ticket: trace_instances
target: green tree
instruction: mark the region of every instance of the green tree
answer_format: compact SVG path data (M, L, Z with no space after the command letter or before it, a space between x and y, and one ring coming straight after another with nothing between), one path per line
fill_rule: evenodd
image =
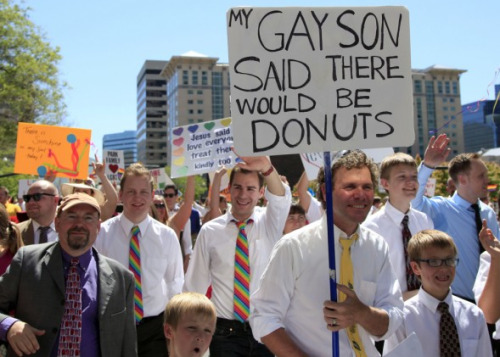
M0 151L1 157L13 158L17 134L17 122L23 122L53 124L59 124L63 120L66 108L63 99L63 90L67 85L59 80L58 64L61 58L58 47L53 48L46 39L40 28L35 25L29 18L29 8L23 8L9 0L0 0Z

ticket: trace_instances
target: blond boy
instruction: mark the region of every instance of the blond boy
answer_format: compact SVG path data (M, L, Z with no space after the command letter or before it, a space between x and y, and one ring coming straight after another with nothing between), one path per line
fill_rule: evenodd
M492 352L485 320L483 313L477 306L467 301L452 295L451 286L455 276L456 265L458 264L457 249L451 237L442 231L434 230L424 230L413 236L408 245L408 252L410 257L412 269L421 281L422 285L417 295L406 301L404 310L405 318L403 323L397 331L385 343L384 352L390 351L410 334L415 332L421 344L424 356L440 356L440 344L444 343L440 338L440 323L443 313L438 310L440 305L446 304L456 327L461 356L492 356ZM448 332L452 329L448 328Z
M411 208L410 202L415 198L418 189L417 170L417 165L414 159L410 155L402 153L396 153L382 160L380 168L380 184L388 193L388 202L375 213L369 216L362 225L380 234L386 241L389 247L389 258L398 279L399 284L405 300L415 295L418 291L419 283L411 269L408 257L405 253L406 246L410 237L421 230L434 228L433 222L426 214ZM403 222L406 216L408 230L405 237Z
M169 357L203 356L210 344L215 330L216 320L216 312L215 307L211 301L205 296L201 294L192 292L186 292L174 296L169 302L166 307L164 315L164 334L168 341L168 349Z

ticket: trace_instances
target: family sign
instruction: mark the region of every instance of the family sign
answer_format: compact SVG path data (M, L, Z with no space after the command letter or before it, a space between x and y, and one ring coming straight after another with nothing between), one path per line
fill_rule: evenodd
M230 9L227 14L231 87L231 110L233 122L235 149L241 155L275 155L349 149L412 145L414 138L411 68L410 59L409 13L405 7L271 8L238 7Z

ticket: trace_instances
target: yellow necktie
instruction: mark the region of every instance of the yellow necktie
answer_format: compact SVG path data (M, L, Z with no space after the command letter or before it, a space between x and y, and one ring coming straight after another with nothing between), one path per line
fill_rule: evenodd
M340 238L339 241L342 247L341 263L340 270L340 283L348 287L352 290L354 290L353 273L353 268L350 253L350 248L353 242L358 239L358 235L356 233L351 236L351 239L344 239ZM346 330L351 346L357 357L367 357L356 325L354 324L346 329ZM345 294L339 292L339 302L343 302L346 298Z

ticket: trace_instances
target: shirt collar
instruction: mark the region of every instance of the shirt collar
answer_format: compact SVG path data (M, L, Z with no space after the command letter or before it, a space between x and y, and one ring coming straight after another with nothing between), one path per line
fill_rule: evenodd
M238 219L237 219L233 216L231 212L227 212L224 216L225 217L225 221L226 225L227 225L234 221L238 222ZM249 216L247 220L252 219L253 222L255 222L255 208L250 217Z
M88 267L90 263L92 256L92 249L93 248L89 249L84 253L80 256L76 257L79 261L79 265L83 270L87 270ZM73 257L67 253L62 249L61 249L64 266L67 267L70 265L70 262Z
M465 209L471 209L471 203L468 201L464 199L455 191L455 192L451 199L459 206ZM480 207L480 201L478 199L476 203L478 203Z
M385 211L391 219L399 225L402 221L405 215L409 214L410 210L409 209L407 213L404 213L399 210L393 206L391 205L389 201L387 201L384 207L385 207Z
M432 296L428 293L421 287L420 288L418 294L419 299L431 312L436 313L438 305L441 301ZM452 292L450 287L448 294L443 301L447 303L451 314L453 307L452 296Z
M32 220L34 231L35 232L39 231L37 230L42 226L39 223L34 220ZM54 220L53 220L50 225L49 225L53 232L54 230L55 232L55 227Z
M134 226L139 226L140 232L143 237L152 219L148 214L145 219L137 224L136 224L132 222L123 214L121 214L119 220L120 218L120 224L127 236L129 234Z

